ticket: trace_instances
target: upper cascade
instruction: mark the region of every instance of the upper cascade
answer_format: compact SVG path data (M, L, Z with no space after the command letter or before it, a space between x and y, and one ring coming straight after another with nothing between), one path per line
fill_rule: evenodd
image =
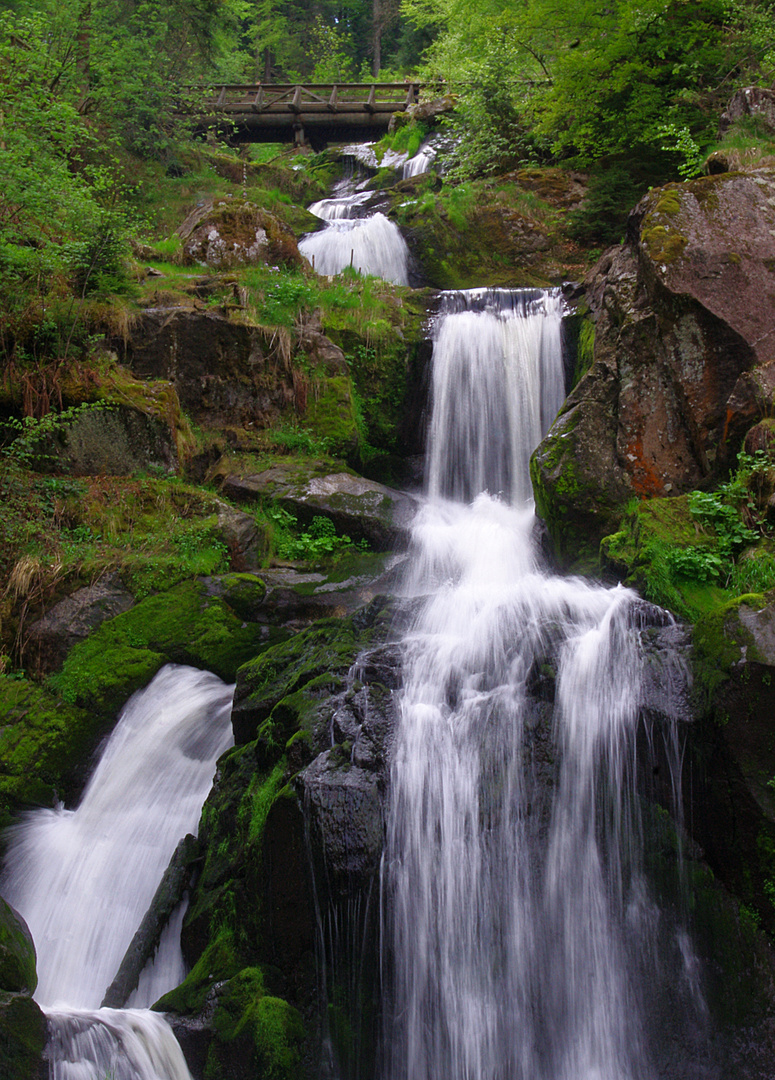
M483 490L517 504L531 500L528 459L565 399L562 348L563 301L560 291L482 289L442 293L434 335L432 396L433 410L429 435L428 472L429 495L470 501Z

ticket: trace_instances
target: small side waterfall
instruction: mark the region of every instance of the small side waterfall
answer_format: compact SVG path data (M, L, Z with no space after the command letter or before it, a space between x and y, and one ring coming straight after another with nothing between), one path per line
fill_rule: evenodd
M357 192L351 180L344 180L338 185L332 198L316 202L309 207L309 211L329 223L326 229L308 235L299 242L299 250L320 275L335 275L350 266L361 273L377 276L398 285L408 285L408 248L397 226L381 213L364 214L364 205L373 196L373 192Z
M230 708L233 688L207 672L169 665L127 704L76 809L35 810L9 830L9 845L0 890L26 919L37 947L39 984L35 997L48 1014L50 1034L50 1080L190 1080L180 1048L162 1017L146 1009L162 994L179 983L183 972L179 941L174 926L163 936L154 962L143 973L132 1000L137 1009L100 1009L100 1003L150 902L180 838L196 829L202 805L212 783L215 761L231 744Z
M550 576L533 546L527 458L562 401L561 304L558 294L479 292L449 295L435 336L432 416L428 454L429 497L414 526L411 592L425 599L404 644L404 685L392 772L387 851L384 862L388 989L383 1080L653 1080L646 1020L650 984L659 976L653 932L655 916L641 870L639 825L634 780L641 677L640 603L633 593Z

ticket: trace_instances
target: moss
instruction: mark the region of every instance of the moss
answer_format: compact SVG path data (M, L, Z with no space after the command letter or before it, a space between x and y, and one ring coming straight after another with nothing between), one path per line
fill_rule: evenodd
M33 993L37 984L35 948L29 933L17 914L6 901L0 898L0 989L5 991Z
M666 188L660 194L655 208L655 212L661 214L665 214L669 216L673 216L679 212L681 206L680 195L678 190L674 188Z
M262 835L271 806L285 782L287 766L286 760L282 758L275 766L268 778L262 779L258 774L254 774L240 808L247 806L249 813L249 823L247 831L248 842L258 842Z
M703 707L707 709L711 707L719 687L729 678L731 668L751 653L751 660L756 656L755 643L752 633L742 623L738 617L740 607L745 606L758 610L765 606L766 601L763 595L752 594L732 599L698 620L693 631L695 679L695 687Z
M294 1080L299 1074L306 1032L298 1011L282 999L265 994L263 972L258 968L244 968L220 991L213 1019L215 1038L209 1049L205 1070L205 1080L225 1080L232 1075L235 1048L243 1060L247 1057L252 1074L271 1080Z
M144 600L125 613L104 623L87 639L73 648L59 673L50 677L49 683L67 701L102 714L116 711L132 692L147 683L164 662L189 664L212 671L227 681L233 680L238 666L265 647L263 629L256 625L243 623L220 599L209 597L202 582L188 581Z
M598 565L600 533L617 522L622 510L608 502L606 493L602 491L597 477L589 476L580 469L575 433L580 417L578 409L571 409L559 415L550 432L533 455L530 462L530 472L537 512L547 525L557 559L564 569L572 568L577 572L594 572Z
M165 995L152 1007L156 1010L181 1014L195 1014L201 1011L204 1006L206 997L216 983L230 978L240 970L240 964L230 931L223 931L211 941L185 979L179 986Z
M0 676L0 820L7 820L9 813L20 805L29 804L52 805L56 797L67 797L71 791L73 773L87 755L103 730L98 716L57 699L45 689L27 681Z
M688 239L679 233L670 230L662 225L655 225L648 228L644 228L641 233L641 238L647 249L652 260L658 263L667 264L674 262L681 257L688 243Z
M222 576L220 582L223 592L222 597L224 601L232 611L241 618L250 621L255 619L258 612L261 608L267 591L265 583L257 575L246 573L234 573Z
M594 358L595 325L589 318L581 319L579 331L577 353L573 376L573 387L577 384L586 372L591 368Z
M358 651L357 636L353 620L332 618L321 621L295 637L268 650L243 666L240 672L240 688L233 715L236 736L240 742L252 741L257 736L267 751L267 760L271 761L272 747L281 752L300 717L307 715L309 697L297 698L297 692L305 688L314 693L314 680L321 679L329 687L345 674L354 661Z
M688 551L695 553L695 562L701 571L705 556L713 556L717 547L717 537L702 532L689 508L688 495L671 498L658 498L634 502L627 507L619 531L604 538L600 546L601 563L604 568L638 590L650 601L664 607L693 622L709 613L717 611L730 601L730 593L711 578L702 581L698 574L682 573L677 570L677 553Z
M22 994L0 993L0 1075L6 1080L39 1080L42 1070L43 1054L47 1039L47 1028L45 1016L31 997Z
M309 427L316 438L323 442L329 452L351 459L358 457L362 441L362 434L356 409L351 378L347 376L333 376L313 379L313 392L310 396L304 416L304 424Z

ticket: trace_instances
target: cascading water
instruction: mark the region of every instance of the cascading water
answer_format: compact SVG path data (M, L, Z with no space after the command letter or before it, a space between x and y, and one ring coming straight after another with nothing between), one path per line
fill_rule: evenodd
M153 964L143 973L132 999L133 1009L100 1009L100 1004L149 905L179 840L197 828L199 814L212 782L216 759L232 744L230 711L233 688L210 673L169 665L127 704L76 810L37 810L8 831L9 846L0 891L25 918L37 947L39 981L35 997L47 1013L50 1037L48 1051L52 1080L191 1080L181 1051L164 1019L146 1007L182 980L182 957L174 926L162 939Z
M646 1027L655 912L641 875L634 778L634 751L640 699L641 661L636 595L548 575L532 543L534 517L529 497L528 458L562 401L561 302L557 293L483 291L446 296L435 337L428 470L429 497L414 526L411 592L425 599L404 644L404 682L392 772L387 848L384 862L386 970L390 972L384 1043L384 1080L643 1080L653 1077Z
M299 242L299 250L320 275L335 275L350 266L361 273L379 277L398 285L408 285L408 248L397 226L380 212L365 215L364 206L374 193L355 191L352 179L346 179L337 186L334 197L316 202L309 207L310 212L329 223L326 229L308 235Z

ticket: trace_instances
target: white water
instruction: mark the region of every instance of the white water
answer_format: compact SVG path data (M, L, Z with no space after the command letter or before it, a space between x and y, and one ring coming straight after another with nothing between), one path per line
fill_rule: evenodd
M405 643L404 682L393 766L384 875L388 964L392 979L385 1038L384 1080L649 1080L653 1076L644 1032L642 992L652 955L653 910L639 868L633 772L641 674L640 643L634 593L550 576L532 544L533 510L528 498L527 459L562 399L559 298L481 292L449 298L435 341L428 501L414 525L412 593L426 598ZM556 670L555 704L529 695L543 664Z
M8 832L9 845L0 891L26 919L37 949L39 982L35 997L48 1014L51 1037L51 1080L182 1080L189 1076L180 1048L163 1019L145 1008L180 981L182 969L179 941L172 930L163 935L155 963L144 972L133 1000L139 1010L98 1009L181 837L196 830L201 809L211 785L217 758L231 743L230 708L233 689L210 673L169 665L127 704L76 810L41 810L30 813Z
M430 143L426 143L420 147L418 151L414 156L403 162L402 167L402 178L407 179L421 174L430 171L436 158L436 151Z
M361 274L375 276L398 285L408 285L408 248L397 226L381 213L360 216L364 204L374 193L353 191L351 182L345 181L338 185L336 196L310 205L310 212L328 222L327 228L304 237L299 243L299 250L319 274L333 276L351 266Z

